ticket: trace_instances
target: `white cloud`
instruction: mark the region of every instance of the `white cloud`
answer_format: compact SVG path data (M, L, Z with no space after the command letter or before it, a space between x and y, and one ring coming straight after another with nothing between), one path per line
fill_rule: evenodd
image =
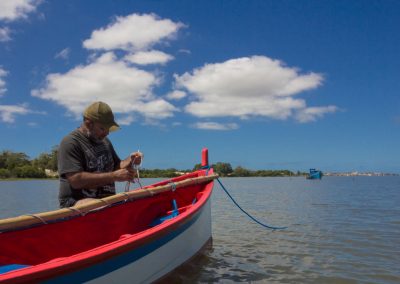
M318 118L322 117L324 114L329 113L333 113L337 111L339 109L335 106L327 106L325 107L309 107L304 109L300 109L296 115L297 120L302 123L304 123L314 121Z
M202 129L207 130L233 130L238 129L239 126L235 123L228 123L222 124L224 123L210 122L198 122L193 125L194 128Z
M22 18L26 18L28 14L36 10L36 7L43 1L41 0L1 0L0 3L0 20L13 21Z
M121 49L127 51L134 51L145 50L164 40L173 38L179 29L185 26L181 23L177 23L167 19L161 19L154 14L132 14L125 17L116 17L116 20L105 28L101 28L92 32L91 37L83 42L83 46L88 49L97 49L108 50Z
M66 60L69 58L70 52L70 48L66 48L62 50L56 54L54 58L58 59L56 58L58 58Z
M179 49L178 53L179 52L180 53L191 54L191 51L187 49Z
M12 40L11 39L10 34L10 30L6 27L4 28L0 28L0 42L4 42Z
M129 125L134 121L134 117L132 115L128 115L124 117L120 117L117 121L118 124L121 125Z
M179 100L187 96L186 92L178 90L174 90L176 91L171 92L166 95L167 98L171 100Z
M262 116L277 119L286 119L293 116L297 111L307 109L305 100L293 97L304 91L316 88L322 84L323 79L322 75L316 73L300 74L298 69L285 66L282 62L263 56L253 56L229 60L221 63L208 64L189 73L187 72L181 76L175 75L176 84L177 88L188 90L195 99L184 108L186 112L199 117L217 117L232 116L244 119L254 116ZM321 107L318 112L307 112L310 117L320 117L323 113L336 111L331 107L327 108Z
M149 64L163 64L173 59L173 56L160 51L148 50L154 45L172 39L183 24L174 22L168 19L161 19L153 14L132 14L125 17L117 17L114 22L106 27L93 31L91 37L83 42L83 46L88 49L112 50L119 49L131 55L125 56L120 54L119 58L112 52L107 52L100 55L90 54L88 64L77 66L64 74L55 73L47 75L44 88L32 90L31 95L43 99L53 101L65 107L69 113L76 117L80 117L83 110L88 104L96 100L101 100L109 103L113 110L117 115L117 121L125 126L132 123L137 114L141 115L147 123L158 124L158 120L171 117L177 109L167 101L154 95L153 88L162 82L162 74L143 70L133 66L132 63L144 65ZM65 49L56 55L57 58L67 58L69 54L69 49Z
M172 126L177 127L182 125L182 123L180 122L174 122L173 121Z
M153 50L151 51L141 51L133 54L127 55L124 59L132 63L139 64L139 65L160 64L164 64L168 62L173 59L174 59L174 57L170 55L160 51Z
M4 79L4 78L8 73L8 72L0 67L0 98L7 90L6 86L5 88L6 83Z
M31 112L26 106L22 105L21 106L15 105L0 105L0 120L7 123L11 123L15 122L15 117L18 115L25 115Z
M146 118L155 119L161 119L165 118L172 117L174 111L178 111L173 105L162 99L157 99L150 101L148 103L140 105L140 111Z
M28 126L33 127L37 127L38 125L38 123L34 122L28 122Z
M138 69L129 65L125 62L116 59L113 53L109 52L104 54L92 62L87 65L81 65L74 68L64 74L49 74L46 79L46 84L43 88L34 90L31 92L33 96L52 101L67 108L68 111L78 118L86 106L93 101L99 100L107 102L112 108L115 113L119 114L130 115L138 113L149 119L160 119L172 116L176 108L166 101L155 97L152 92L152 88L159 83L159 79L152 73Z

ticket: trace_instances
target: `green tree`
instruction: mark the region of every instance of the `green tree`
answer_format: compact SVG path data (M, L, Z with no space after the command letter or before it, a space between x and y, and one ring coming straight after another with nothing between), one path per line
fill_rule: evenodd
M42 153L36 158L32 161L32 165L38 168L43 170L45 169L49 169L53 171L57 171L58 168L57 163L58 146L54 146L51 151L50 153Z
M248 177L252 175L251 171L240 166L239 166L235 168L232 174L233 176L242 177Z
M142 169L140 172L140 176L144 178L153 178L166 177L168 178L175 177L179 176L178 170L174 168L171 168L167 169Z
M201 169L202 165L201 167L201 163L197 163L199 164L195 164L194 168L193 166L193 171L197 171L197 170Z
M49 169L51 169L53 171L57 171L58 169L58 145L55 146L54 145L51 151L49 165L48 163Z
M4 169L7 168L6 164L6 160L7 158L5 154L5 151L2 151L0 154L0 169Z
M18 167L14 169L14 174L19 178L45 178L46 176L44 170L45 169L39 169L31 165L23 165L25 166Z
M50 162L51 158L50 154L46 153L41 153L39 156L32 161L32 165L37 168L44 170L49 168L48 166Z
M17 167L19 167L30 164L29 158L26 154L21 152L15 153L8 150L7 150L0 152L0 167L2 168L6 168L11 171Z
M232 173L233 172L232 167L230 163L218 162L215 164L211 166L213 167L215 172L219 174L221 176L226 176Z
M0 168L0 178L9 178L11 177L11 173L8 169L2 168Z
M50 153L41 153L37 158L32 161L32 165L37 168L42 169L42 170L49 169L53 171L57 171L58 168L57 163L58 146L53 146L53 147Z

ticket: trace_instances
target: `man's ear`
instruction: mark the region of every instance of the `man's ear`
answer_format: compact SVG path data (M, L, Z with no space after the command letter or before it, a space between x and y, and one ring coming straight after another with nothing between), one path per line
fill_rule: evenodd
M84 123L87 128L91 129L93 127L94 123L94 122L89 119L85 118L84 119Z

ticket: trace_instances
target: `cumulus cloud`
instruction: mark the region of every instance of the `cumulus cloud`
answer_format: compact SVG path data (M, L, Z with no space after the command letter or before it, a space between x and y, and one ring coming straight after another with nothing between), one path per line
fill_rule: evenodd
M168 19L161 19L154 14L132 14L125 17L116 17L112 23L105 27L93 31L90 38L83 42L83 48L96 51L88 56L89 63L78 65L64 74L56 73L47 75L44 87L32 90L31 95L43 99L53 101L67 109L68 113L78 118L86 106L93 101L100 100L108 102L117 116L117 120L123 125L128 125L136 119L138 114L144 117L144 121L157 125L159 120L173 116L178 109L164 99L156 96L153 92L153 88L159 85L163 79L159 71L150 72L133 65L164 64L173 59L173 56L157 50L151 50L152 46L172 39L183 24L174 22ZM56 58L68 58L70 50L64 49L56 55ZM118 56L113 52L118 49Z
M166 95L167 98L171 100L179 100L187 96L186 92L178 90L174 90L176 91L171 92Z
M192 125L195 128L207 130L234 130L239 128L239 126L235 123L226 123L208 122L199 122Z
M170 55L160 51L153 50L151 51L142 51L132 54L127 55L124 59L128 61L139 65L160 64L165 64L174 58L174 57Z
M15 117L18 115L25 115L31 112L26 106L20 105L22 106L14 105L0 105L0 120L7 123L11 123L15 122Z
M173 38L176 34L178 30L184 26L182 23L177 23L167 19L161 19L154 14L132 14L125 17L116 17L115 21L106 27L93 31L90 38L83 42L83 46L88 49L112 50L117 49L121 49L127 51L133 51L146 50L158 43L164 40Z
M4 28L0 28L0 42L5 42L11 40L10 34L10 30L6 27Z
M303 109L301 109L297 112L296 117L299 122L304 123L312 121L314 121L318 118L322 117L324 114L329 113L333 113L337 111L339 109L335 106L328 106L324 107L310 107Z
M281 61L271 59L265 56L248 57L233 59L220 63L208 64L191 72L187 72L182 75L175 75L177 89L185 89L191 93L194 100L185 106L185 111L197 117L222 117L231 116L245 119L254 116L262 116L274 119L286 119L290 117L294 117L300 120L305 118L306 112L308 121L327 113L336 111L335 107L321 107L316 110L307 111L307 106L305 100L294 97L301 92L317 88L323 81L322 75L316 73L300 74L298 69L285 66ZM296 117L295 113L299 112L304 114Z
M121 125L129 125L134 121L134 117L132 115L128 115L124 117L120 117L118 120L118 124Z
M4 86L6 86L6 82L5 82L4 78L7 74L8 72L0 67L0 98L7 90L8 89Z
M56 54L54 58L59 59L57 58L67 60L69 58L70 52L70 48L66 48L62 50Z
M43 1L41 0L1 0L0 3L0 20L11 21L13 21L22 18L26 18L28 14L36 10L36 7Z
M29 13L35 12L37 6L43 1L41 0L0 0L0 21L5 21L3 22L9 23L21 19L26 19ZM11 30L6 26L4 27L0 27L0 42L5 42L11 40Z
M38 125L38 123L34 122L28 122L28 126L33 127L37 127Z
M36 89L31 92L32 95L39 98L53 101L60 105L64 106L68 111L76 117L80 117L82 112L87 105L93 101L100 100L109 103L115 113L127 115L137 113L142 114L145 118L156 119L160 119L172 116L176 108L165 100L155 97L152 92L152 88L159 84L159 79L152 73L138 69L129 65L125 62L117 59L113 52L107 52L87 65L80 65L63 74L56 73L47 75L45 86L40 89Z
M191 51L187 49L179 49L179 51L177 52L187 54L191 54Z
M177 127L182 125L182 123L180 122L174 122L173 121L172 126Z

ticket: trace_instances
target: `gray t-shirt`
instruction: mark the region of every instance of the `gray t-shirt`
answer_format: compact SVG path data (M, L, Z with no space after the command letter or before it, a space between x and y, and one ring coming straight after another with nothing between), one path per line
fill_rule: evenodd
M73 131L62 140L58 150L58 169L60 178L59 197L60 207L69 207L74 205L78 200L86 198L103 198L115 194L115 183L111 183L107 185L93 188L77 189L72 188L66 177L66 173L83 172L110 172L119 168L120 160L108 138L99 143L93 141L77 129Z

